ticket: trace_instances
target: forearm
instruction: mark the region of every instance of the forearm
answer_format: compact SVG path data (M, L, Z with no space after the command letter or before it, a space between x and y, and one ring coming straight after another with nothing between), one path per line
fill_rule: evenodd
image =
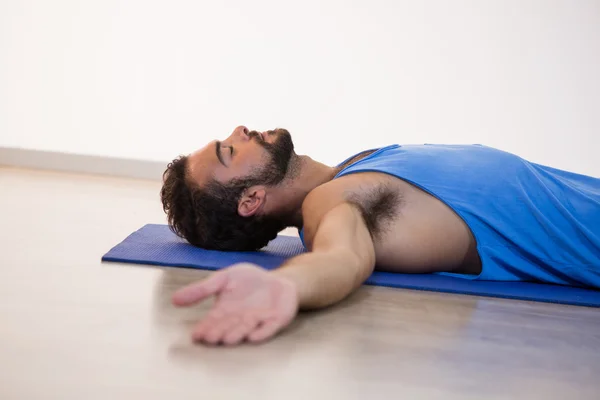
M325 307L333 304L343 299L359 287L368 278L373 268L365 268L365 263L348 252L339 252L317 253L312 252L300 255L292 259L276 270L272 271L273 274L286 278L292 281L296 287L299 299L299 308L304 309L312 309Z

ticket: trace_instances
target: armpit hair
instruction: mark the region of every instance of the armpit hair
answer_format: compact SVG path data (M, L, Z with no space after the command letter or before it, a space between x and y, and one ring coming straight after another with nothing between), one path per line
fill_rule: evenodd
M384 184L380 184L374 188L366 191L359 194L353 193L347 196L347 201L357 207L361 212L364 221L371 235L374 239L379 238L386 230L393 221L400 209L400 204L402 197L400 193Z

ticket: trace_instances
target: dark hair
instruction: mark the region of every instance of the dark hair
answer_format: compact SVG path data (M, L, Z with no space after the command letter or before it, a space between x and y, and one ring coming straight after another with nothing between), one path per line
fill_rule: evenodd
M207 249L227 251L254 251L262 248L275 238L279 232L285 228L285 224L280 220L274 217L261 215L255 215L248 217L243 217L238 214L238 202L245 189L257 183L255 178L242 179L233 181L225 185L211 179L203 188L189 180L187 173L187 156L180 156L169 163L163 175L163 186L160 193L163 209L167 215L168 224L173 232L195 246Z

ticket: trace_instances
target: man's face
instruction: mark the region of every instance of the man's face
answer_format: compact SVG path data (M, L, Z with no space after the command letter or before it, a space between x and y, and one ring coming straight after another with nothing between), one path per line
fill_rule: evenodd
M244 126L236 127L228 138L222 141L215 140L203 148L189 155L189 172L191 177L198 185L202 186L212 178L221 183L226 184L234 180L244 180L250 178L260 184L271 185L279 183L285 176L291 159L294 153L294 148L291 136L288 131L284 129L262 132L250 131Z

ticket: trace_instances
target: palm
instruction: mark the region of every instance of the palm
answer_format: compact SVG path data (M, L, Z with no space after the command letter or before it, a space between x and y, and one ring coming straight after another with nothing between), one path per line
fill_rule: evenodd
M193 332L194 339L211 343L237 344L245 339L252 341L261 341L272 336L291 322L297 312L298 304L295 287L289 282L273 275L262 268L247 264L241 264L217 272L207 279L184 288L176 293L174 297L174 302L179 305L189 305L202 300L211 295L216 295L215 303L203 320L198 323Z
M251 268L242 268L236 269L231 269L228 273L228 280L224 288L217 297L215 305L214 312L234 312L251 313L255 312L270 313L284 312L287 305L285 301L287 295L289 294L279 280L275 279L264 271Z

